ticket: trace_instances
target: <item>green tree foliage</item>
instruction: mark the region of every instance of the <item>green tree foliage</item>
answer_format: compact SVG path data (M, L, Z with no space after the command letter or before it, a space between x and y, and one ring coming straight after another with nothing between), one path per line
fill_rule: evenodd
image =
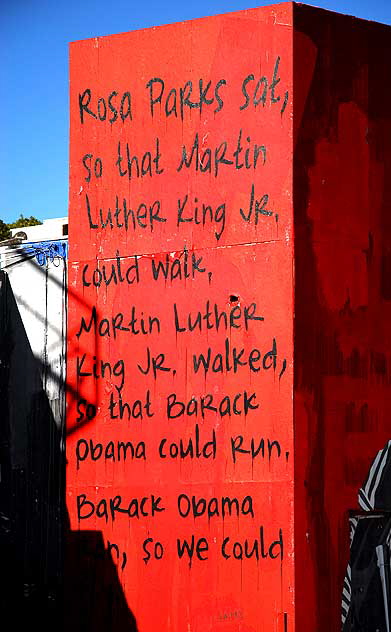
M15 221L15 222L7 224L8 228L13 229L28 226L40 225L42 222L36 218L32 216L28 217L24 217L22 213L19 218Z
M8 225L5 223L0 219L0 242L7 239L11 237L11 231Z
M36 218L32 216L28 217L24 217L23 214L20 214L19 218L15 221L11 223L6 223L0 219L0 242L11 238L11 229L15 229L24 227L29 226L33 226L42 224L42 222Z

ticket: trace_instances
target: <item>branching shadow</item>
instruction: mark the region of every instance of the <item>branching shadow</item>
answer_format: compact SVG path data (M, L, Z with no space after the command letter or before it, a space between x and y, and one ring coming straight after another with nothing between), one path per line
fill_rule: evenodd
M1 628L19 631L35 625L41 630L58 629L63 622L66 629L100 632L137 632L136 621L127 604L114 563L99 531L71 531L65 508L65 480L64 427L57 428L48 398L42 384L42 372L51 368L40 365L33 355L8 276L0 270L0 462L1 468L0 491L0 531L1 573L3 589L0 593Z

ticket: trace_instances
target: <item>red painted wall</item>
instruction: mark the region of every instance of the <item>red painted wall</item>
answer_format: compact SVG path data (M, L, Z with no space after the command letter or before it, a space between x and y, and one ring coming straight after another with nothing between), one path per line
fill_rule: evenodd
M292 147L292 5L284 5L74 43L71 48L70 238L68 360L67 501L70 523L68 562L68 618L73 625L135 630L133 616L140 631L293 630L293 519L292 336L293 332ZM118 442L132 442L126 460L118 456ZM101 547L112 543L110 557ZM210 359L206 369L198 354ZM83 623L76 602L82 601Z
M387 327L390 298L389 145L389 28L291 3L76 43L71 48L70 242L68 348L67 497L69 519L67 619L75 629L167 630L304 631L339 630L341 586L348 558L347 511L357 507L357 494L373 458L388 437L390 337ZM222 498L231 498L231 514L222 510ZM119 443L129 442L126 461Z
M342 584L348 558L348 510L358 508L357 493L367 475L372 459L390 437L390 305L390 187L391 149L389 141L391 129L389 71L391 31L388 27L296 4L294 8L294 78L295 148L294 171L295 245L295 502L296 614L298 630L339 630Z

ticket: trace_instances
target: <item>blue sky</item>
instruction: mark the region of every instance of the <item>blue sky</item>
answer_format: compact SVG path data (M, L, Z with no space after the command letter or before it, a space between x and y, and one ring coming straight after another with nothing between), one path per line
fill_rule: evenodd
M22 213L26 216L33 215L41 219L67 215L68 195L68 43L75 40L121 32L167 23L270 4L270 1L232 0L191 0L168 2L150 0L146 2L87 0L2 0L0 26L0 92L0 220L12 222ZM376 21L391 24L391 0L320 0L306 3Z

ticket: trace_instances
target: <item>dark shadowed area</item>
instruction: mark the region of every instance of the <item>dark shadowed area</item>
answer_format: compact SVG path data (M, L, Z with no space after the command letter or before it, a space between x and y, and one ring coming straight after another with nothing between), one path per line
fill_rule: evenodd
M71 532L69 528L64 499L65 482L64 427L57 427L47 395L41 382L46 368L34 357L7 274L0 270L0 461L1 469L0 492L0 530L1 574L0 610L3 624L16 631L36 626L39 630L65 629L92 631L136 632L137 626L124 598L116 567L100 532L89 531ZM33 260L27 265L36 265Z

